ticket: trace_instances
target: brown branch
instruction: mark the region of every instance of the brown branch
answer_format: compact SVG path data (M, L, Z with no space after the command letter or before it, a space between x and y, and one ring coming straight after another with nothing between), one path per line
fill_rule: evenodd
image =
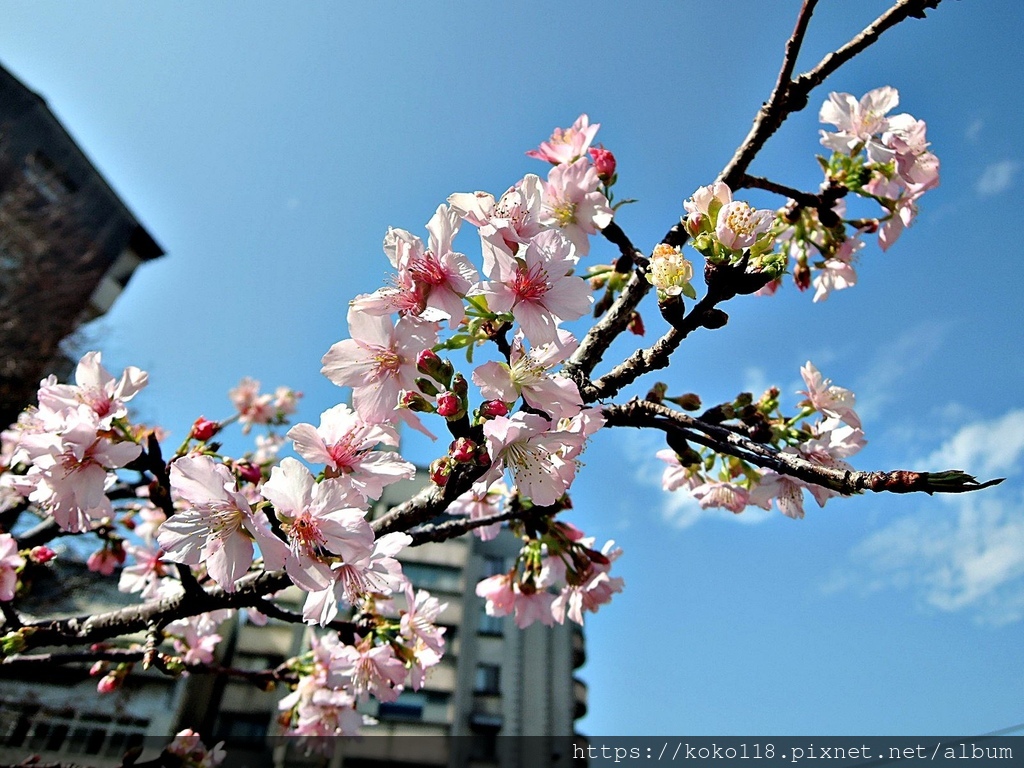
M145 631L152 625L197 615L223 608L238 608L254 606L264 595L281 590L290 585L291 581L284 571L264 571L248 574L237 582L235 591L228 592L217 586L191 593L187 592L174 596L98 614L55 620L39 620L26 623L19 632L21 644L18 652L40 647L73 645L98 642L122 635Z
M791 79L797 57L815 1L805 0L792 35L787 43L785 56L778 80L768 100L759 111L750 131L718 179L734 189L739 188L741 179L756 155L789 115L806 107L810 92L842 65L877 41L884 32L910 17L923 18L926 8L935 8L941 0L899 0L854 38L835 51L828 54L811 70Z
M822 466L796 455L781 452L771 446L759 443L724 426L711 424L665 406L647 401L633 400L626 404L605 406L603 410L608 426L648 427L677 434L685 439L705 446L717 452L734 456L757 466L834 490L844 495L857 494L865 491L901 493L917 492L932 493L957 493L978 490L998 484L1002 478L981 482L960 470L950 470L936 473L905 470L885 471L862 471Z

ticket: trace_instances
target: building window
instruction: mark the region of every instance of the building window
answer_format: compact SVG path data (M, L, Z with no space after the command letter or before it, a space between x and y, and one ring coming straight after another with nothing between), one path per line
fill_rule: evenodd
M478 664L476 668L474 686L474 692L483 694L496 695L500 693L500 666L491 664Z
M482 609L478 629L478 633L482 635L495 636L502 636L504 633L504 617L493 616L486 613L486 609Z
M483 577L485 578L505 573L508 570L505 558L494 556L484 556Z
M402 563L402 571L415 587L433 591L456 593L461 593L463 589L460 569L451 567L424 563Z
M73 709L60 709L0 700L0 746L24 748L30 752L41 751L119 757L131 748L142 745L149 720L127 716L117 716L95 713L81 713Z
M418 721L422 720L426 696L422 692L403 691L395 702L380 702L378 710L378 716L381 720L400 721Z
M265 745L271 713L247 712L222 712L219 716L213 742L224 741L227 747L261 748Z

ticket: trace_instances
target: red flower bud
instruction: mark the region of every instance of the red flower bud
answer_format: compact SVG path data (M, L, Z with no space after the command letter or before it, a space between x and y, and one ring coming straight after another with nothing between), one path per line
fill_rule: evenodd
M430 480L437 485L443 487L447 483L452 469L450 461L447 457L442 457L431 463L429 469Z
M612 152L601 147L593 147L589 149L589 153L599 177L603 181L608 182L615 173L616 167L616 160Z
M443 392L437 396L437 413L447 418L453 416L459 412L459 399L453 392Z
M480 415L486 418L490 418L507 415L509 411L508 406L503 402L499 400L491 400L483 402L480 408Z
M464 437L460 437L452 443L449 451L449 455L452 460L461 463L469 463L474 461L477 449L477 445L471 440Z
M119 688L121 682L119 678L112 674L108 674L100 680L97 686L98 693L103 694L111 693Z
M641 316L638 312L633 311L630 317L627 327L630 332L641 337L645 334L645 327Z
M201 416L192 424L190 436L194 439L202 441L210 440L220 429L220 423L208 420Z
M45 563L56 557L56 552L50 548L44 545L40 545L31 549L28 557L34 562L41 564Z
M434 369L441 364L440 358L430 349L424 349L417 355L416 362L417 371L429 375L430 370Z
M262 473L259 467L246 462L237 464L235 466L236 471L241 479L249 482L255 484L259 483L262 478Z

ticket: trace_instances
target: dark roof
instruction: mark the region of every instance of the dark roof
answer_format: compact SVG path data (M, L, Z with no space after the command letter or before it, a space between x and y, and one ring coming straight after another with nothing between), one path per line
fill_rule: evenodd
M0 63L0 134L5 124L14 125L23 120L37 121L36 130L40 136L48 134L50 139L59 142L62 156L58 159L68 166L67 170L80 176L86 173L92 186L99 188L131 227L131 233L128 244L144 262L162 256L165 252L138 220L50 109L43 97L29 88Z

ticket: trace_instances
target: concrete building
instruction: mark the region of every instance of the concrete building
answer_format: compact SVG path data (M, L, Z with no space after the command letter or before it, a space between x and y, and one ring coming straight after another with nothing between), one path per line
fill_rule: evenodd
M406 549L402 554L403 569L415 586L426 589L447 606L438 622L446 628L446 654L430 672L423 690L405 690L394 703L368 702L363 711L379 721L359 740L331 739L326 754L307 754L309 741L281 738L277 704L288 690L261 691L248 681L200 675L174 680L154 671L134 671L116 693L98 697L95 682L83 669L70 685L64 668L57 684L37 675L12 676L0 667L0 761L39 752L45 760L72 761L101 768L118 765L126 747L147 745L153 753L175 732L187 726L202 732L210 744L224 740L231 766L251 768L364 768L387 765L422 768L429 766L488 766L541 768L569 764L575 720L586 713L587 688L574 674L586 659L582 630L574 624L517 628L511 618L488 617L474 587L481 578L508 570L520 547L518 538L505 529L499 537L486 543L473 536ZM272 620L265 626L255 626L238 616L221 625L220 663L228 667L257 670L275 666L308 648L305 626ZM71 615L101 612L133 601L116 590L116 579L95 580L80 564L66 564L34 588L33 613ZM391 487L373 512L378 515L419 488L422 482L407 481ZM277 598L283 606L298 612L305 595L293 587Z
M42 99L0 65L0 426L7 426L32 399L42 376L67 367L59 345L81 325L107 312L138 266L164 253L81 150Z

